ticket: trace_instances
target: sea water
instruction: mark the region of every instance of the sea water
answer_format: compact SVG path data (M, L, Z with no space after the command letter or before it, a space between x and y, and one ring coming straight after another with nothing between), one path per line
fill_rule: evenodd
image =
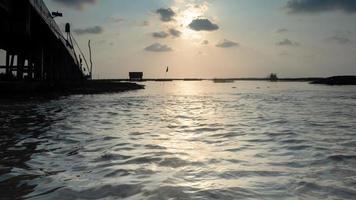
M13 99L1 98L0 103L0 199L189 199L356 199L356 86L334 86L312 85L302 82L272 82L239 81L232 83L214 83L210 81L174 81L172 82L144 82L147 89L123 93L90 95L78 95L55 97L30 97Z

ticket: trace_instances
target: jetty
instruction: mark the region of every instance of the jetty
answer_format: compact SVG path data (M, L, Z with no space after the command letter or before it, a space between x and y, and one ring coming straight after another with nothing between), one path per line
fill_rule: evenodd
M84 75L75 53L74 49L63 35L63 34L50 12L42 0L0 0L0 48L6 51L6 64L0 68L5 70L5 74L2 79L13 80L11 79L22 80L35 80L39 81L48 80L80 80L84 78Z
M117 91L134 89L144 87L129 83L121 84L117 82L104 81L90 81L92 72L82 66L81 57L76 53L71 36L69 22L66 26L65 35L61 30L55 21L54 17L63 15L57 12L51 13L45 4L42 0L0 0L0 49L6 52L6 59L5 64L0 66L0 93L11 92L26 92L54 90L62 91L68 88L73 92L74 88L86 88L82 91L95 91L99 92L114 91L117 87Z

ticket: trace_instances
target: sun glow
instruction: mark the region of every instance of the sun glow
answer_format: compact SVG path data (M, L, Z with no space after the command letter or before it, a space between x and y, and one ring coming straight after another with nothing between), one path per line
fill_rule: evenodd
M204 16L208 9L208 7L206 4L200 5L188 4L190 5L184 6L182 7L178 5L177 7L181 10L180 14L178 15L176 19L177 21L177 25L181 27L181 32L183 33L183 37L187 39L201 39L203 38L202 33L196 31L190 30L189 25L193 20L198 18Z

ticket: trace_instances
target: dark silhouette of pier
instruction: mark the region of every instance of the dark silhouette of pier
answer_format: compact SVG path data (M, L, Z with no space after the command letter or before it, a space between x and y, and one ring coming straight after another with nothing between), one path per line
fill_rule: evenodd
M52 15L42 0L0 0L0 49L6 50L6 64L0 67L1 80L17 80L52 81L75 81L85 79L85 75L80 63L71 44L63 35L60 29L54 20Z

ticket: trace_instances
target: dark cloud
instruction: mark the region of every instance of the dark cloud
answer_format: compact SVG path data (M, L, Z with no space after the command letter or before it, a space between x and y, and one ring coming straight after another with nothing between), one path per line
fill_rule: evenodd
M182 33L180 31L173 28L169 29L170 36L171 35L174 37L180 37Z
M152 37L157 38L166 38L170 35L169 34L163 31L159 32L156 32L152 33Z
M98 0L53 0L53 1L64 5L68 7L72 7L78 9L84 8L83 7L84 5L89 4L94 4L98 2Z
M161 21L166 22L172 21L174 20L174 16L177 14L170 8L164 9L166 8L161 8L157 10L156 9L156 13L160 15L160 17Z
M155 52L167 52L172 51L172 48L167 45L158 43L155 43L145 48L146 51Z
M352 41L348 38L344 36L336 35L334 36L333 36L329 38L328 37L328 41L332 41L337 43L340 44L348 44L352 42Z
M277 43L278 46L293 46L294 47L299 46L301 45L297 42L292 41L288 39L285 39Z
M239 44L235 42L225 39L224 40L220 42L217 44L216 43L216 47L224 48L228 48L237 47Z
M101 34L103 32L103 28L100 26L92 26L94 27L90 27L81 29L74 29L74 32L79 35L88 34Z
M113 17L112 16L111 21L115 23L120 23L126 21L122 18L117 18Z
M175 37L180 37L182 33L179 31L173 28L169 29L167 32L165 31L156 32L152 33L152 37L157 38L166 38L170 36Z
M278 33L284 33L289 31L289 30L285 28L280 28L282 29L279 29L275 32Z
M347 13L352 13L356 12L356 1L354 0L289 0L286 5L285 7L287 8L289 13L314 13L328 11L341 11Z
M211 22L210 20L206 19L195 19L189 24L189 28L196 31L214 31L219 29L219 27L218 25Z

